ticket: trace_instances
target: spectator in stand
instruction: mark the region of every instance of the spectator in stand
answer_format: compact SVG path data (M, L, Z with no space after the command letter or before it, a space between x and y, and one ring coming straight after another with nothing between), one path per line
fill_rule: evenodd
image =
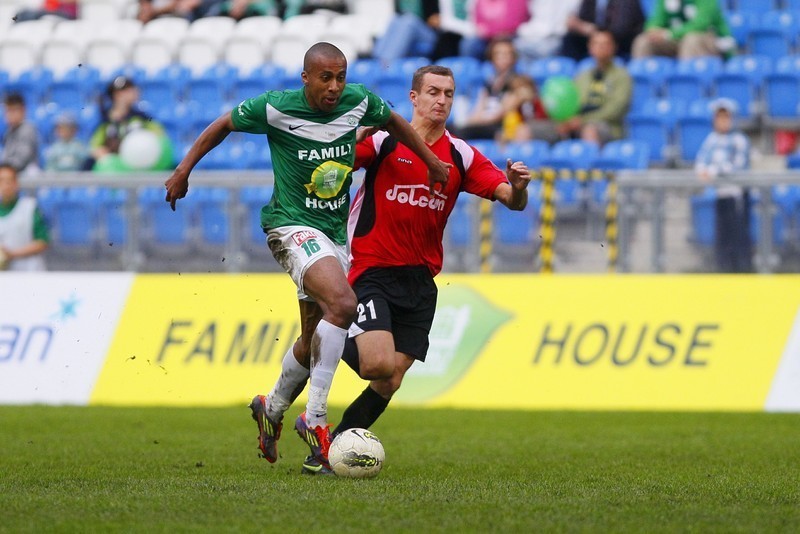
M164 127L139 109L138 104L140 94L137 86L131 78L124 76L118 76L108 85L101 107L101 123L94 132L89 142L92 156L96 161L108 154L118 154L121 143L126 134L138 128L145 128L151 130L160 135L164 135Z
M633 57L665 56L683 59L706 56L727 55L735 51L736 45L717 0L657 0L652 12L645 25L645 31L634 40L632 50Z
M20 196L19 178L15 166L0 162L0 270L27 271L41 271L46 269L43 254L49 245L49 234L47 226L35 198Z
M472 19L475 25L477 36L480 40L481 53L478 57L482 57L489 42L496 38L515 35L519 26L531 17L528 9L527 0L475 0L472 10ZM478 46L473 49L477 50Z
M7 128L2 140L2 152L0 152L0 161L12 166L22 175L36 173L39 169L38 161L39 137L36 127L30 122L26 120L26 105L23 96L17 93L9 93L5 98L5 119Z
M733 184L718 186L715 204L716 224L715 256L718 271L740 273L752 271L752 255L750 237L750 198L747 189ZM736 103L730 99L720 98L712 102L713 122L713 131L706 137L695 159L695 169L699 177L705 181L717 178L724 178L727 173L749 169L750 165L749 155L750 145L748 138L742 133L733 129L733 119L736 112Z
M607 31L598 31L593 34L589 42L589 51L596 64L594 68L584 70L577 75L575 80L580 96L581 108L579 114L558 124L557 128L563 138L578 138L601 145L613 139L620 139L623 135L623 122L630 106L632 95L632 79L625 68L615 63L616 46L613 35Z
M559 55L563 38L567 31L567 18L576 11L581 0L530 0L529 9L531 16L530 20L520 25L517 30L517 37L514 43L520 56L524 59L535 59Z
M164 16L170 16L182 18L192 21L210 14L220 0L138 0L139 7L137 17L141 22L146 23L156 18Z
M552 143L558 140L558 134L554 122L548 118L547 113L540 99L535 81L530 77L523 75L514 75L509 82L509 90L504 96L501 103L503 114L503 123L501 141L505 142L524 141L534 139L540 139Z
M509 89L509 82L516 73L515 68L517 56L512 40L508 38L496 38L487 46L486 55L494 70L493 76L484 85L479 92L474 108L464 124L453 128L457 136L467 139L495 139L502 129L503 119L502 98Z
M617 44L617 54L626 60L630 57L633 40L642 32L645 18L641 5L640 0L583 0L577 12L569 16L567 20L567 32L562 43L561 55L573 58L578 61L588 57L588 39L596 32L602 30L609 31L614 37Z
M48 147L45 152L45 169L49 171L74 171L89 170L91 165L91 157L88 147L76 137L78 126L75 116L68 111L58 116L55 123L55 132L57 140Z
M423 4L422 0L395 0L396 15L392 18L384 35L376 40L372 55L381 61L384 65L388 65L400 58L412 56L430 57L437 42L438 36L436 30L427 22L434 14L433 6L428 3Z
M429 56L432 62L436 63L441 58L461 55L475 57L480 57L483 46L482 40L478 39L475 24L469 15L468 4L467 0L422 0L425 12L431 13L427 19L427 24L437 32L436 42Z
M32 20L37 20L45 16L52 16L70 20L75 20L78 15L78 5L76 0L45 0L41 7L37 8L29 8L18 12L14 18L15 22L20 22Z

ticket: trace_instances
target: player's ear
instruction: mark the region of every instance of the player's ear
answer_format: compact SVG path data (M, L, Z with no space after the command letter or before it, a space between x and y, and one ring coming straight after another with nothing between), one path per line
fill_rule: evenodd
M304 69L301 73L301 79L304 85L308 85L309 81L308 75L306 71Z

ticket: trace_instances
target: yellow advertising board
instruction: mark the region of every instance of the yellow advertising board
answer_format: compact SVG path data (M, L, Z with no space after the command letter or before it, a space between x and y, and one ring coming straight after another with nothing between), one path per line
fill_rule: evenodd
M427 362L414 364L393 403L481 408L716 410L762 410L800 308L800 276L546 276L524 275L442 275L436 278L440 293ZM246 403L257 393L267 393L279 375L281 359L299 333L298 310L294 288L285 275L256 274L248 275L137 275L91 399L94 404L210 405ZM347 405L367 385L342 363L331 391L330 404Z

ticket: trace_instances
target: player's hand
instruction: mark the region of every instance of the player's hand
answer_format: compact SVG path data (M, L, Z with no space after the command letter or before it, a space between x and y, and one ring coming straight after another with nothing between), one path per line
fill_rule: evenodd
M449 176L449 172L453 165L440 160L437 157L436 163L432 165L428 166L428 176L430 192L432 194L437 183L443 185L447 183Z
M512 162L512 159L507 159L506 171L506 175L512 187L518 190L524 190L528 185L531 179L531 175L527 166L521 161Z
M170 177L165 183L166 191L166 202L169 202L172 210L175 211L177 200L185 197L188 191L188 173L182 172L176 169Z
M356 132L356 144L361 142L378 131L380 129L376 127L359 127Z

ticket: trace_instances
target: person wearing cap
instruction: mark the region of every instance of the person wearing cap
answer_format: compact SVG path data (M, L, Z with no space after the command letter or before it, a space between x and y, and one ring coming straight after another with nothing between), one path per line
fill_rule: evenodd
M78 126L75 116L70 112L64 112L55 119L55 130L56 140L45 150L45 169L49 171L75 171L88 170L90 155L88 146L76 137Z
M160 135L165 135L163 126L141 110L138 106L140 95L138 87L132 78L125 76L116 76L108 86L101 105L101 123L90 138L89 144L92 156L96 161L109 154L118 154L122 140L129 132L141 128L150 130Z
M715 216L715 255L718 272L750 272L752 268L752 260L750 236L750 200L748 190L737 185L725 184L716 187ZM750 142L743 133L733 128L733 120L738 107L734 101L724 98L713 100L710 106L713 114L713 128L702 144L695 159L695 169L701 180L723 179L728 173L749 169L750 165Z

